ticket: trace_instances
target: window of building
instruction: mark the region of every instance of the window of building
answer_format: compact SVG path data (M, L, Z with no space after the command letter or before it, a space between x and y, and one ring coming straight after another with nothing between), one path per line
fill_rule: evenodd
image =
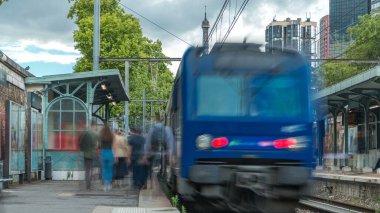
M40 113L36 110L32 109L31 116L31 142L32 158L31 156L32 162L32 171L42 170L42 161L43 163L42 156L42 151L43 147L42 140L42 114Z
M48 118L48 149L58 151L79 151L79 146L78 141L79 137L83 132L86 128L87 114L84 104L80 103L78 100L71 98L62 98L52 104L47 114Z
M25 108L18 104L10 101L10 105L9 107L10 111L9 118L9 125L10 153L10 174L15 174L24 173L25 169L25 148L24 144L25 140Z

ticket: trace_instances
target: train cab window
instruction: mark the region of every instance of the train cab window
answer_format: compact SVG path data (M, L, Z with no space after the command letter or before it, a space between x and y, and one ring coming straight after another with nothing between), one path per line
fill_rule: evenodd
M249 112L251 116L260 116L271 117L290 116L288 117L300 116L302 113L303 102L302 91L299 90L298 85L298 80L288 76L281 76L281 75L269 80L263 80L259 77L253 79L250 83L250 87L249 91L250 99L249 103L250 107ZM259 81L265 81L264 85Z
M236 117L274 118L295 117L303 117L304 113L303 107L307 102L307 96L299 89L301 80L296 76L287 74L275 75L271 75L261 74L248 76L239 73L228 75L221 75L215 74L201 75L196 79L195 106L196 116Z
M197 98L196 102L197 104L197 116L241 116L245 114L244 99L244 94L242 94L243 76L229 76L227 77L215 75L201 75L198 79L197 86L197 90L196 94Z

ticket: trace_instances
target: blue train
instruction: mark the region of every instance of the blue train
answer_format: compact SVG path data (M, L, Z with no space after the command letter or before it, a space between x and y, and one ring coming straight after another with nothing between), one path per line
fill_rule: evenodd
M165 123L172 128L176 140L174 149L167 158L163 158L161 175L172 190L178 193L185 201L196 201L195 204L207 201L215 206L227 206L231 211L244 212L282 212L293 211L298 199L306 190L311 177L312 161L312 128L313 122L310 86L310 68L305 58L298 53L290 50L282 51L274 49L263 51L259 45L243 43L226 43L215 45L209 54L205 54L203 48L190 48L185 53L176 76L171 97L167 109Z

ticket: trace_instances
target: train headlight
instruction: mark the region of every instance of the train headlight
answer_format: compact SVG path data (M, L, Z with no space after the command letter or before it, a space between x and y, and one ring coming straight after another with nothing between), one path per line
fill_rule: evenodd
M197 149L203 149L201 150L208 149L211 147L211 135L205 134L201 135L196 138L196 145Z

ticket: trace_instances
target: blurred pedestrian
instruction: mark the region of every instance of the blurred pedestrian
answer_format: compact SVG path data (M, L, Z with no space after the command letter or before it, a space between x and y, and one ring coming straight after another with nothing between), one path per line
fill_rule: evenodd
M122 134L122 133L119 129L114 136L113 150L115 159L115 181L117 186L121 187L123 183L124 178L128 173L128 162L130 159L128 146L127 142Z
M172 153L174 144L174 138L172 130L168 127L164 125L162 117L158 114L156 114L156 124L152 125L149 131L146 139L145 152L145 158L149 166L148 171L148 178L150 181L152 187L152 172L153 166L157 166L161 159L166 159L163 161L165 164L169 164L166 160ZM163 165L161 165L160 169L159 174L165 178L166 174L166 169L167 165Z
M90 189L91 188L91 184L93 169L93 163L96 157L96 152L98 144L98 139L99 141L97 134L95 133L96 129L96 123L92 122L90 128L89 128L81 134L80 138L79 139L79 145L80 149L83 153L84 158L85 176L85 181L86 189Z
M145 183L146 179L146 166L147 166L143 161L144 155L144 151L145 139L141 134L141 130L137 127L131 127L131 132L129 137L128 138L128 142L131 148L131 160L132 174L133 184L134 188L139 189L141 189Z
M101 131L100 134L100 141L102 169L102 174L103 188L105 192L110 191L111 187L112 180L113 174L113 166L115 161L113 151L113 134L110 128L106 125L105 125Z

